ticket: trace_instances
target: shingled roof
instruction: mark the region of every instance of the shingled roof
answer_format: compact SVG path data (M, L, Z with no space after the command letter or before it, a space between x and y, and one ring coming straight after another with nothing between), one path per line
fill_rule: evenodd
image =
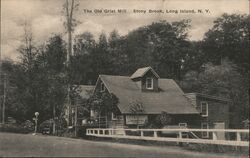
M167 112L171 114L198 114L199 112L195 109L184 95L183 91L179 87L174 80L170 79L158 79L158 84L160 91L158 92L142 92L140 88L137 85L130 77L126 76L118 76L104 75L100 75L99 78L102 81L109 92L112 93L118 97L119 101L118 107L123 114L127 114L131 113L129 108L129 104L135 101L138 101L142 103L144 107L145 113L150 114L158 114L163 111Z
M148 71L152 71L153 74L158 78L159 78L159 75L150 67L146 67L142 68L137 69L137 70L133 75L132 73L131 79L134 79L139 77L143 77L145 73L146 74Z

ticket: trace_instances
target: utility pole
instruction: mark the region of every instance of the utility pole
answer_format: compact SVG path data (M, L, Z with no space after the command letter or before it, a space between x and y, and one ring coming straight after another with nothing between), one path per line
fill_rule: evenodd
M53 104L53 135L57 134L56 133L56 122L55 109L55 104Z
M2 122L4 125L5 121L5 110L6 98L6 94L7 80L7 76L8 75L4 74L4 85L3 89L4 87L3 91L4 91L3 97L3 101L2 114Z
M77 119L78 107L78 102L77 100L75 107L75 122L74 120L75 128L75 138L77 135L77 123L78 117Z

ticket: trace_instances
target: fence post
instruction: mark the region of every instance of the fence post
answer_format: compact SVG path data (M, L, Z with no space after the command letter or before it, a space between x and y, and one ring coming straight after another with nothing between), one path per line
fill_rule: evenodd
M123 135L126 136L126 131L127 130L123 129Z
M157 135L157 131L154 131L154 137L159 137Z
M141 137L145 136L144 135L142 129L141 132Z
M237 141L241 141L241 137L240 132L235 133L237 134Z
M99 136L100 134L100 130L98 128L97 133Z
M179 138L182 139L182 132L179 132Z
M212 136L213 140L217 140L218 139L216 133L214 132L212 132Z
M182 133L183 132L179 131L179 139L182 139ZM176 143L180 146L184 146L183 145L182 141Z

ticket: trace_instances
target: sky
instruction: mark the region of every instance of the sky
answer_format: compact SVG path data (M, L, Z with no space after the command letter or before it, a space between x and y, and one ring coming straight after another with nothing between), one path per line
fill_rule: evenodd
M78 10L75 14L75 18L80 22L75 29L74 35L80 34L86 31L92 32L97 40L99 35L102 32L108 33L115 29L122 35L126 35L128 32L141 26L147 25L160 20L165 20L171 22L186 19L191 19L191 27L189 31L189 40L201 40L206 32L213 26L213 21L224 13L233 14L233 13L242 14L249 14L249 0L76 0L79 4ZM63 26L64 19L62 11L65 0L1 0L1 59L7 59L18 60L19 53L18 53L17 49L20 45L24 31L23 24L25 20L30 22L34 40L36 45L44 44L53 34L62 34L66 39L65 30ZM159 10L160 8L165 13L149 13L149 10ZM195 10L196 13L180 13L180 10ZM117 9L125 9L127 13L117 13ZM135 13L134 10L146 10L146 13ZM104 13L105 10L115 10L115 13ZM177 9L178 13L166 13L166 10L172 12ZM92 10L92 13L87 13L83 11L86 10ZM102 13L95 13L95 10L102 10ZM198 10L202 10L202 13L198 13ZM205 11L209 9L209 13Z

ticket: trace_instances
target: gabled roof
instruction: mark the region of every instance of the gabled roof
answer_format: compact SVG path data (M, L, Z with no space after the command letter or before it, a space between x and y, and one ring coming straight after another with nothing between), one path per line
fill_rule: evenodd
M142 68L137 69L137 71L132 74L131 79L136 79L134 78L142 77L149 71L150 71L158 78L160 78L158 74L150 67L146 67Z
M233 102L229 99L220 97L214 96L209 95L200 93L187 93L185 94L188 98L188 96L194 96L207 98L220 101L227 102Z
M104 75L100 75L98 80L101 80L105 85L109 93L113 93L119 99L118 108L120 109L121 113L126 114L131 113L129 106L132 102L138 101L142 103L144 107L145 113L150 114L159 114L163 111L173 114L199 114L199 112L195 109L184 95L183 91L179 87L174 80L170 79L158 79L158 83L160 90L159 92L142 92L140 88L137 85L130 77L126 76L118 76Z

